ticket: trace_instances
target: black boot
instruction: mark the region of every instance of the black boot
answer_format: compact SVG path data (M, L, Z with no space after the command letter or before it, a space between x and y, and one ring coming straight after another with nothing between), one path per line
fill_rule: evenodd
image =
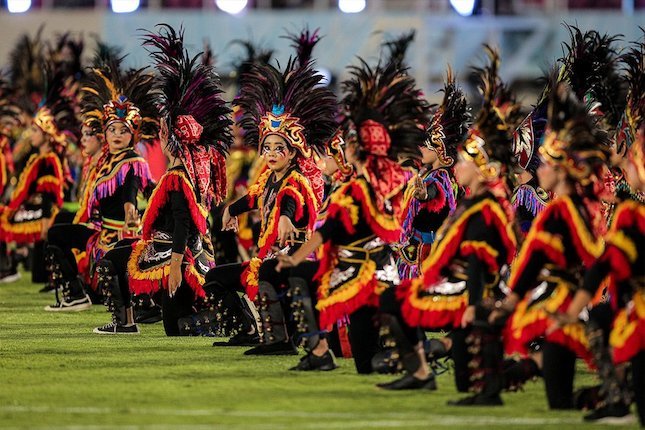
M309 287L306 280L302 278L290 277L288 281L292 312L296 325L296 330L298 334L298 339L297 343L303 346L307 353L296 366L290 368L290 370L301 371L310 371L314 370L329 371L337 368L334 355L331 350L327 350L322 356L318 356L313 353L314 349L318 346L321 338L321 333L319 329L312 299L311 299Z
M434 375L441 375L449 370L448 362L450 358L450 352L446 347L445 343L436 338L424 340L423 345L426 356L426 359Z
M129 317L132 322L134 319L131 303L125 303L120 289L119 280L115 270L111 262L103 260L97 266L96 270L98 279L98 284L106 300L106 305L112 314L112 322L100 327L95 328L93 332L99 334L139 334L139 330L136 323L128 324Z
M630 402L630 396L619 380L606 343L602 327L594 318L590 318L585 327L585 329L589 342L589 348L593 355L594 363L598 370L598 374L601 380L601 384L599 394L601 400L593 412L584 417L585 421L601 423L620 423L624 420L628 423L630 419L633 421L629 408Z
M261 343L257 331L255 319L252 315L251 306L244 297L240 297L237 292L226 288L218 282L212 281L207 283L203 287L206 293L206 301L209 308L214 311L214 320L210 323L217 328L217 336L224 337L229 337L229 341L214 341L213 347L230 346L236 347L245 346L255 346Z
M14 253L12 253L7 250L6 243L0 243L0 283L11 283L16 281L20 279L21 275L17 270L17 265L18 263L15 257Z
M511 359L504 361L504 368L502 378L504 390L514 392L522 390L523 387L526 382L539 376L540 372L536 362L530 358L524 358L516 361Z
M178 320L179 330L179 334L183 336L203 336L214 337L219 335L219 329L217 325L218 315L214 309L206 308L189 316L180 318Z
M449 401L448 404L454 406L499 406L504 404L500 395L502 387L502 371L501 367L503 356L503 346L497 329L482 322L480 325L475 325L467 340L469 344L469 352L473 355L469 364L471 385L476 394L456 401Z
M139 294L133 298L134 308L135 322L143 324L153 324L162 320L161 307L147 294Z
M260 334L261 345L246 351L244 355L297 355L297 350L289 338L282 306L275 288L272 284L264 281L260 281L258 294L260 323Z
M387 390L402 390L419 389L436 390L437 388L435 379L432 373L425 379L419 379L412 375L419 370L422 364L418 353L404 332L397 318L388 314L382 314L381 321L382 333L389 336L394 340L399 356L398 358L406 373L403 377L388 383L377 384L377 387Z
M64 255L59 248L50 246L47 250L46 262L45 265L50 272L48 275L50 282L56 287L56 303L45 307L44 310L51 312L77 312L90 309L92 305L90 298L85 292L81 281L68 266L64 259Z

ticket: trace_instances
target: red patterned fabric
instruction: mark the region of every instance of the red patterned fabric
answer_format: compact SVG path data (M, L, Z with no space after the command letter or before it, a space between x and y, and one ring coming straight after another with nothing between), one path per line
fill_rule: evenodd
M191 115L178 115L176 122L175 133L182 142L180 153L182 161L192 183L196 188L202 205L209 209L214 199L217 204L224 198L226 191L226 177L224 169L225 160L220 153L213 148L195 144L200 140L203 128Z
M190 145L181 147L181 157L192 184L195 186L200 198L200 203L209 208L214 197L221 198L214 195L213 189L216 185L219 190L223 180L223 187L225 190L226 182L226 177L221 177L213 178L213 173L217 174L219 170L217 167L221 162L221 157L214 148L206 148L200 145Z
M308 180L313 190L319 206L322 204L324 197L324 190L325 184L322 172L316 164L313 158L307 158L301 155L298 155L297 163L301 172Z
M370 154L378 156L387 156L391 143L391 139L385 126L373 120L365 120L360 127L360 137L365 147L365 150Z
M203 130L203 126L202 126L194 119L192 115L179 115L176 120L175 133L182 143L187 144L193 145L199 141Z
M406 184L404 169L396 162L387 157L388 152L391 145L391 139L387 130L383 125L372 120L367 120L362 123L360 127L360 137L365 149L368 154L366 161L365 168L368 179L376 194L376 201L377 205L381 211L385 210L384 200L392 198L391 197Z

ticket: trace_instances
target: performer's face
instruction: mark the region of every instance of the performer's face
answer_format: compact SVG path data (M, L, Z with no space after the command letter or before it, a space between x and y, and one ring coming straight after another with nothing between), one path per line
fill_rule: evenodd
M107 127L106 132L106 138L108 145L109 151L114 152L129 147L131 143L133 136L131 131L124 123L120 122L114 122Z
M437 159L437 153L433 150L429 149L426 145L422 145L420 146L420 150L422 157L422 163L426 165L430 165L434 163Z
M348 142L345 148L345 155L347 162L347 163L352 165L356 168L358 168L359 161L358 158L358 146L357 144L352 142Z
M322 156L317 159L317 167L322 171L324 175L328 176L332 176L335 172L339 170L338 164L333 157L327 156Z
M30 140L31 144L34 148L38 148L44 144L45 140L45 135L41 128L34 124L30 127Z
M483 181L483 177L479 168L473 161L465 159L459 154L457 163L455 165L454 171L456 180L460 186L471 187L477 183Z
M625 157L621 167L624 169L627 181L631 187L642 192L645 192L645 183L641 179L636 166L632 161Z
M93 132L92 128L83 125L82 130L81 143L83 150L84 154L90 157L98 153L101 148L100 140L97 135Z
M551 163L545 160L543 160L537 171L538 180L541 187L547 191L553 191L560 179L559 176L558 168Z
M262 145L262 155L271 171L281 172L288 168L296 155L295 151L291 150L284 139L282 137L275 135L268 135L265 139Z

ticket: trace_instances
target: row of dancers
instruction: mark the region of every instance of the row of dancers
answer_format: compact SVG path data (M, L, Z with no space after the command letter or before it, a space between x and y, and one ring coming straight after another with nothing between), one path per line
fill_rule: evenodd
M139 324L162 322L166 335L202 335L230 337L214 346L247 346L246 355L297 355L299 345L306 351L292 371L335 370L337 355L353 358L358 373L403 373L397 380L379 385L383 390L436 389L436 374L451 360L457 390L471 395L449 403L458 406L502 405L501 392L518 390L527 380L542 376L550 409L586 408L588 421L627 420L634 400L642 426L645 420L645 273L643 269L645 166L645 45L639 40L619 50L620 38L567 26L571 39L563 45L563 54L545 78L544 91L527 114L499 73L501 61L498 51L486 45L484 64L473 69L482 101L477 107L469 103L453 72L448 68L439 105L430 105L406 65L405 52L415 33L387 41L376 65L358 58L336 95L316 69L313 52L320 37L318 30L286 35L295 51L285 65L270 62L271 54L245 42L249 56L239 63L237 95L228 103L210 54L189 55L182 30L163 24L141 35L153 68L125 69L121 50L100 42L90 67L81 67L82 43L67 34L51 45L26 35L13 53L9 78L2 81L0 99L2 121L1 182L6 198L0 209L1 281L16 280L17 266L29 253L33 280L56 292L56 302L44 309L50 312L76 312L105 302L113 320L93 332L100 334L139 334ZM600 386L574 392L576 359L581 357L600 377ZM156 145L168 159L165 173L155 180L146 156ZM78 210L65 211L64 200L78 198Z

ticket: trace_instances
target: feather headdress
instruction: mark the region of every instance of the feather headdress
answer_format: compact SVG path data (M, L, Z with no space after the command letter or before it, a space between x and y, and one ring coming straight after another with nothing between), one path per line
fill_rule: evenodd
M155 67L159 74L154 100L160 109L160 115L168 127L167 148L171 154L180 158L198 192L199 201L208 208L213 201L218 205L226 196L226 184L225 157L232 142L230 112L223 99L220 81L213 67L200 61L203 53L190 57L185 47L183 27L178 31L166 24L160 24L156 33L149 32L144 35L143 45L148 49L155 63Z

